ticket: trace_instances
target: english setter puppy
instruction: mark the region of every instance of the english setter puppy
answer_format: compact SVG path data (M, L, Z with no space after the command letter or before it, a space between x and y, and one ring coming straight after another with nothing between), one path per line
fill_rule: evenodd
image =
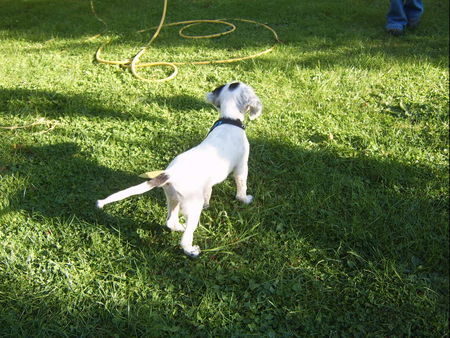
M232 82L221 86L206 94L206 99L218 109L221 117L214 124L205 139L198 145L175 157L163 172L156 177L143 183L115 193L104 199L97 201L97 206L101 208L108 203L118 201L130 196L144 193L156 187L163 187L166 196L168 210L167 227L174 231L184 231L180 244L184 252L191 257L197 257L201 251L197 245L193 245L193 235L198 225L202 209L208 206L213 186L225 180L229 174L233 173L237 189L236 199L248 205L254 198L247 194L247 185L249 144L245 131L244 116L248 111L251 121L262 114L262 104L251 87L241 82ZM186 220L185 225L179 223L179 215L180 209Z

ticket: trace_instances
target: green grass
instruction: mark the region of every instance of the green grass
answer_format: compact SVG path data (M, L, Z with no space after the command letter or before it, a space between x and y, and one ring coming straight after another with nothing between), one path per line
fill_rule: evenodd
M241 17L268 23L277 31L284 43L262 58L235 64L181 67L177 79L160 85L139 82L126 69L93 63L93 55L104 38L86 40L104 28L91 14L88 1L27 0L0 0L0 126L30 124L41 118L58 123L51 132L43 125L0 132L0 336L447 336L449 311L448 190L449 176L448 1L428 0L421 27L397 39L383 32L387 2L361 1L170 1L167 22L203 18ZM205 92L232 79L252 84L264 103L263 117L246 125L251 146L249 192L255 196L254 204L243 206L233 199L235 189L231 179L214 188L211 207L203 213L195 241L205 252L195 261L183 255L178 245L180 234L165 230L165 200L161 189L113 204L100 211L95 209L95 200L140 181L139 173L164 168L175 155L200 142L218 115L203 99ZM196 41L180 40L174 27L164 31L142 60L193 60L201 56L217 58L248 54L272 45L270 32L244 24L234 34L214 40ZM147 39L133 32L158 24L163 1L96 1L98 13L109 25L108 37L118 38L105 51L105 57L131 57ZM192 28L192 32L218 30L216 26ZM144 70L146 77L166 71Z

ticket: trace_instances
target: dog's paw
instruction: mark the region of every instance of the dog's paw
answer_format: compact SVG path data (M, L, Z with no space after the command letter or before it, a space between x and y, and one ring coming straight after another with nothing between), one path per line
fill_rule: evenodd
M104 200L97 200L96 204L97 208L102 209L105 204L103 201Z
M166 224L168 228L172 231L184 232L185 230L185 226L178 222L177 223L173 222L169 222Z
M247 195L243 197L237 197L237 199L245 204L250 204L253 200L253 196L251 195Z
M184 248L183 249L184 253L190 257L194 258L198 257L201 251L199 247L195 245L190 247Z

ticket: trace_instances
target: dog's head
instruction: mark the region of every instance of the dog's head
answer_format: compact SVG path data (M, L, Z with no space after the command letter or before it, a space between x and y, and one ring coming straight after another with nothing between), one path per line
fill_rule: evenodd
M206 94L206 100L213 105L220 111L226 105L234 105L243 116L248 111L250 115L249 116L251 120L255 119L261 115L262 111L262 104L260 100L256 95L251 87L241 82L232 82L221 86Z

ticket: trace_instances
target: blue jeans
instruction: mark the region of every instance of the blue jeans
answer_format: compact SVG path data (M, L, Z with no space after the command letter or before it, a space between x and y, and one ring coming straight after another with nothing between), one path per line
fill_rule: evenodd
M387 20L386 29L396 29L403 30L408 24L413 25L418 23L423 13L424 9L423 5L422 0L390 0L390 9L387 15Z

